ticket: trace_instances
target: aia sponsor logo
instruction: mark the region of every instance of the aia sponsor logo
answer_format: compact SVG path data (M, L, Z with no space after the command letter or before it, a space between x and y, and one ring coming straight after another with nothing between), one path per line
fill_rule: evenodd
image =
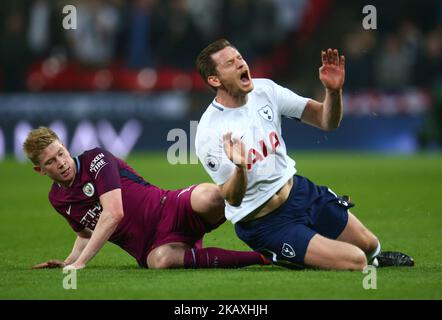
M277 148L281 145L280 140L276 132L274 131L269 133L267 145L263 139L258 142L260 147L259 150L254 148L250 148L248 152L247 167L248 170L251 170L254 164L267 158L270 153L275 153Z

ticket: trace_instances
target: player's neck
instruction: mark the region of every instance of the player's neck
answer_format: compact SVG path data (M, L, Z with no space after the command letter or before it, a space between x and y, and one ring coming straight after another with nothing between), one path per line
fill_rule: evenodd
M248 94L234 96L229 94L229 93L222 91L218 91L215 100L222 105L227 108L236 108L244 106L247 102L248 98Z

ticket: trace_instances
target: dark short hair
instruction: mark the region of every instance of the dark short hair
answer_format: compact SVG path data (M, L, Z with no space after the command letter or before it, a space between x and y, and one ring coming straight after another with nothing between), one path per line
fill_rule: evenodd
M217 75L216 64L214 60L210 57L215 53L227 47L233 47L229 41L225 39L220 39L210 44L199 53L196 60L196 67L200 75L203 79L205 83L211 87L212 89L216 91L216 88L213 87L208 83L207 78L212 75Z

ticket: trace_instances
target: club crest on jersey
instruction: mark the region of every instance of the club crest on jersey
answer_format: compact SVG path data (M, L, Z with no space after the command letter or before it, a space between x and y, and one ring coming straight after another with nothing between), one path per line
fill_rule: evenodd
M285 243L284 243L281 251L282 255L288 258L292 258L296 256L294 249L289 244Z
M259 114L266 120L271 122L272 121L273 121L274 114L273 116L273 111L268 104L262 108L258 110Z
M89 182L85 184L82 189L84 194L89 197L91 197L93 196L95 191L94 188L93 184Z
M208 168L213 171L217 171L219 168L219 161L218 159L210 155L206 157L205 162Z

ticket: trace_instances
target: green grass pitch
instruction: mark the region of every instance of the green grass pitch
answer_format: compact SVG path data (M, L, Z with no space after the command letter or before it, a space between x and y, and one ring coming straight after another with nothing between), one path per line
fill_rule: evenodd
M327 185L340 194L350 194L356 206L352 211L379 237L385 250L401 250L413 256L416 262L415 268L387 268L377 270L377 290L365 290L362 285L365 274L358 272L317 271L311 270L295 271L273 266L257 266L233 270L145 270L137 267L135 260L113 244L107 244L84 270L77 272L77 290L64 290L62 284L64 275L60 269L44 270L30 270L31 265L50 259L64 259L71 249L75 236L65 221L52 210L46 197L51 182L33 172L29 163L18 164L10 158L0 164L0 299L282 299L442 299L442 155L388 156L363 154L295 153L298 173L306 176L318 184ZM177 188L210 180L200 165L169 165L164 154L133 154L128 161L147 180L164 188ZM205 237L204 246L217 246L239 250L248 249L234 234L233 226L228 222Z

